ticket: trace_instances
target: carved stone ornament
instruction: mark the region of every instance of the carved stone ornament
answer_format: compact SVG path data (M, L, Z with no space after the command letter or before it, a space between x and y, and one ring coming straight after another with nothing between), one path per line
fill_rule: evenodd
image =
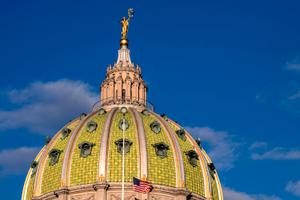
M80 157L86 158L87 157L90 155L91 155L93 145L94 146L96 145L93 143L87 142L83 142L79 144L78 147L80 150Z
M81 120L87 116L87 114L86 113L82 113L80 116L80 120Z
M126 107L122 107L120 110L122 114L126 114L128 111Z
M208 166L211 171L215 171L215 167L213 163L208 163Z
M167 121L168 119L168 118L166 114L161 114L161 117Z
M105 109L101 108L98 113L100 115L102 115L106 113Z
M45 144L48 145L50 142L52 138L50 136L46 136L45 140Z
M121 119L119 122L119 129L123 131L126 131L129 127L129 122L125 119Z
M54 149L53 149L49 152L48 156L49 154L49 165L52 166L56 164L57 163L58 163L60 155L62 152L62 150Z
M83 194L85 195L79 195L73 196L72 195L71 200L94 200L95 199L95 195L93 194Z
M142 114L146 116L150 115L149 114L149 111L146 109L142 111Z
M198 166L197 165L197 161L199 160L198 154L193 150L189 150L191 151L186 152L186 154L188 158L190 164L194 167Z
M213 163L208 163L209 171L210 175L212 179L215 179L215 167Z
M61 140L63 140L67 137L68 137L71 132L72 131L68 128L63 128L61 131Z
M186 141L186 138L184 129L180 129L176 131L176 133L181 140Z
M32 168L31 177L32 177L36 174L38 163L37 161L33 161L30 166Z
M202 149L202 145L201 140L202 139L198 138L195 140L199 148Z
M156 155L161 158L162 158L162 159L167 157L168 156L167 151L168 149L169 151L169 146L166 144L162 142L154 144L151 145L155 148Z
M124 152L125 154L129 152L130 152L130 148L133 143L134 142L132 142L128 139L124 139ZM116 141L115 140L115 144L117 145L117 150L121 155L123 152L123 140L122 138Z
M96 130L98 125L97 124L97 123L93 121L89 121L87 124L87 128L86 126L87 131L91 133L92 132Z
M151 123L150 126L151 130L155 133L157 134L161 132L161 127L159 122L155 121Z

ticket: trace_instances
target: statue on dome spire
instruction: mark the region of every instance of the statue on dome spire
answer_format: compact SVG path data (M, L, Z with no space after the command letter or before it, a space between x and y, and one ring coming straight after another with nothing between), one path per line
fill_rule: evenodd
M133 8L129 8L128 11L128 17L123 17L121 21L120 22L122 26L122 30L121 33L122 37L121 38L121 45L126 45L126 46L128 45L127 36L128 31L129 23L134 14L134 12Z

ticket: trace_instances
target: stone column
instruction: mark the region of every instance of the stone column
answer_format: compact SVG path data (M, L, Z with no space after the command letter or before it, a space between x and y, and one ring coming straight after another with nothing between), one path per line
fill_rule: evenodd
M143 83L141 83L139 89L139 103L144 104L144 87Z
M107 190L109 187L109 185L105 183L100 183L102 184L97 184L93 186L95 191L96 191L95 196L95 200L107 200Z

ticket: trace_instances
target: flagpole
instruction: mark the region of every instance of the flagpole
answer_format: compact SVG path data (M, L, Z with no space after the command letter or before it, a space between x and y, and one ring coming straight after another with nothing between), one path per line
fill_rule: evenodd
M124 200L124 190L125 184L124 186L125 180L125 113L123 113L123 117L122 130L122 140L123 138L122 145L122 200Z

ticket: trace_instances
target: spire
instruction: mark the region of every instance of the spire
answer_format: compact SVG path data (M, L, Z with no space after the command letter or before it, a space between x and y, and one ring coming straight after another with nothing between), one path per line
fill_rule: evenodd
M123 45L118 51L118 55L117 64L121 62L124 62L122 63L126 62L131 64L130 54L130 50L126 47L128 46Z
M128 48L128 38L127 40L128 30L129 24L131 19L133 18L134 12L133 8L129 8L128 11L128 17L123 17L120 22L122 26L121 35L120 45L120 49L118 51L118 58L117 63L122 62L126 62L131 63L130 55L130 51Z
M105 108L109 108L115 106L132 106L139 107L143 109L147 106L147 87L145 83L142 78L141 69L138 65L134 65L131 61L130 55L130 51L128 48L128 42L127 38L128 28L130 20L133 16L134 11L131 7L128 11L128 17L123 17L121 21L122 28L120 44L120 48L118 51L118 58L116 63L112 66L107 67L106 77L102 83L100 88L101 92L100 102L101 106Z

